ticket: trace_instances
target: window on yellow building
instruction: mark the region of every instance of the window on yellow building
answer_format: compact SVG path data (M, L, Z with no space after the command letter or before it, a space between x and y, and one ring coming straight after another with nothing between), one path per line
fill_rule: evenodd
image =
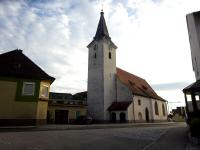
M76 111L76 118L78 118L81 114L81 112L80 111Z
M49 87L45 85L42 85L41 88L41 96L45 98L48 98L48 94L49 90L48 89Z
M35 83L33 82L24 82L23 84L22 95L29 96L34 96L35 88Z

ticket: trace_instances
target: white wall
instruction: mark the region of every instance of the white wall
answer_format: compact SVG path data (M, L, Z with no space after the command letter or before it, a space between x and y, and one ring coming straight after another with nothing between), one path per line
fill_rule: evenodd
M151 100L152 99L141 96L137 96L136 94L133 98L134 105L135 119L136 121L140 121L138 116L139 112L141 112L143 120L144 121L146 121L145 109L147 108L149 112L149 120L152 120L153 119L152 114ZM141 101L141 105L138 105L138 100L140 99Z
M103 71L103 57L104 55L102 49L103 49L103 45L101 41L101 43L93 42L93 44L89 47L88 66L88 95L87 99L88 107L88 111L89 115L96 119L103 120L104 118L104 102L103 104L104 98L104 87L103 78L104 80ZM98 49L96 50L94 50L94 45L97 44ZM94 57L95 53L97 58Z
M103 65L104 71L103 69L104 77L104 120L110 120L110 115L108 111L107 112L108 107L112 104L113 101L116 101L116 50L109 41L105 40L103 40L103 49L104 55L103 59L104 63ZM111 54L111 60L109 57L109 51Z
M108 107L112 104L113 101L116 101L116 77L115 79L116 71L116 47L111 44L113 43L105 39L103 39L98 41L94 41L88 46L89 50L88 72L88 99L87 97L88 109L89 115L90 115L97 120L102 121L106 120L110 120L110 115L108 111L107 112ZM111 52L111 60L109 57L109 52ZM95 43L97 46L96 50L94 49ZM96 58L94 57L96 52Z
M200 78L200 12L196 13L188 14L186 18L187 20L188 31L190 44L192 58L192 62L194 73L195 71L196 80L199 80Z
M167 110L167 106L166 102L154 99L152 99L152 104L153 108L152 106L153 110L153 120L155 121L159 120L157 121L163 120L167 120L167 114L168 114ZM158 105L158 115L155 114L155 109L154 105L156 101ZM163 114L162 103L164 105L165 111L165 117Z
M132 94L132 91L124 84L117 78L117 101L132 101L132 96L133 98Z
M131 103L127 109L128 114L127 115L127 119L129 122L133 122L134 120L134 116L133 103Z

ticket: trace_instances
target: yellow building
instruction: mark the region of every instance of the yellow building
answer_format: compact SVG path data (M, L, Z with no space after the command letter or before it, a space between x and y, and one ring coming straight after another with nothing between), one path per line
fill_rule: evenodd
M46 123L47 110L48 104L50 85L55 79L47 74L39 67L26 56L21 52L23 51L18 49L6 53L0 54L0 126L11 125L30 125L41 124Z
M48 113L47 117L48 123L65 124L70 123L74 123L75 120L80 116L86 116L87 112L86 106L86 102L87 92L84 92L78 93L74 95L66 93L57 93L51 92L50 95L48 107Z

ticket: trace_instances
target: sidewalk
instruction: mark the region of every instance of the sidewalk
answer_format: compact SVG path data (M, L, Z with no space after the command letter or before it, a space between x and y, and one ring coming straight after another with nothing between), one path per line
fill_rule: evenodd
M142 127L149 126L161 126L159 125L166 126L170 126L177 125L177 123L173 122L163 122L159 123L127 123L103 124L99 124L81 125L77 125L65 124L67 125L61 124L51 124L36 126L10 126L0 127L0 132L3 131L8 131L10 130L15 131L13 130L20 131L41 131L58 130L78 130L93 129L97 129L114 128L122 128L137 127L144 126Z
M200 139L196 138L192 138L189 134L188 132L188 144L187 142L186 150L200 150Z

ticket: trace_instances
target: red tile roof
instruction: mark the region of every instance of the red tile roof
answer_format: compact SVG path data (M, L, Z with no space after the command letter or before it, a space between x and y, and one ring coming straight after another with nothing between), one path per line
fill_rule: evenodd
M120 102L113 102L109 108L108 107L108 111L114 111L127 110L128 106L133 102L131 101L124 101Z
M45 80L50 80L52 83L55 79L55 78L50 76L46 73L38 66L33 62L26 56L22 53L22 50L19 50L17 49L15 50L1 54L0 55L0 76L11 77L27 78Z
M124 84L131 90L133 94L147 97L157 99L164 101L167 101L165 100L156 94L156 93L146 81L146 80L143 79L135 75L129 73L119 68L117 68L117 76L120 81Z

